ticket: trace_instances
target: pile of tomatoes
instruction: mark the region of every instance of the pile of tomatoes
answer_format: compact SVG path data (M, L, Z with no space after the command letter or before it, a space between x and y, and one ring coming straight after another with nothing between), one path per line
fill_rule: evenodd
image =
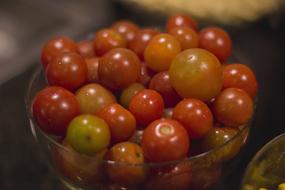
M168 17L165 32L154 28L142 28L129 21L120 21L105 29L97 31L94 38L81 41L77 43L68 37L61 36L50 39L42 49L41 60L48 85L34 97L32 105L32 112L37 125L48 135L61 137L63 145L81 154L90 156L101 155L102 159L130 164L158 163L184 159L192 155L210 150L225 143L237 134L241 126L249 122L253 114L254 108L253 101L257 92L257 82L254 74L248 66L238 63L226 64L232 52L232 41L227 32L218 27L209 27L198 30L197 22L190 17L182 14L178 14ZM109 166L106 171L110 179L130 182L143 178L144 173L138 168L130 170Z

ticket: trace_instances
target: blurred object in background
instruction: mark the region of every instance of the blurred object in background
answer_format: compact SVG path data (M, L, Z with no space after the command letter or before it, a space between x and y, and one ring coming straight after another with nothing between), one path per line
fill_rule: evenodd
M39 60L39 55L42 44L50 37L56 35L66 35L71 37L75 37L83 34L93 29L109 23L111 18L110 3L109 1L87 0L83 1L71 0L44 0L40 1L36 0L16 0L12 1L2 0L0 2L0 84L15 76L27 68L37 60Z
M285 172L284 174L285 166L285 133L280 135L269 142L257 153L248 166L243 179L242 186L242 190L258 190L262 188L269 189L278 189L279 184L285 183Z
M284 0L118 0L132 7L138 7L141 9L157 13L157 11L163 14L167 15L172 14L177 12L181 12L192 15L194 17L202 21L219 23L225 25L236 26L256 21L261 18L268 15L277 14L281 9L285 8Z

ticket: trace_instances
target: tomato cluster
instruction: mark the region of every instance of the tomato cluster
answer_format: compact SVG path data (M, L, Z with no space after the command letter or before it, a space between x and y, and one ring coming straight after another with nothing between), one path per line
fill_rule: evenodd
M248 66L238 63L230 64L226 63L231 54L232 48L232 41L226 31L217 27L210 27L199 30L197 22L189 16L178 14L170 17L167 22L165 31L159 31L153 28L142 28L129 21L120 21L107 28L97 31L94 38L76 43L72 39L62 36L56 37L48 41L42 49L42 63L48 85L35 96L32 105L33 116L38 125L46 134L63 137L63 145L81 154L93 157L104 152L103 159L132 165L124 166L108 165L105 170L110 179L117 182L130 184L144 180L146 171L134 165L149 162L164 162L183 159L191 156L194 150L200 149L196 152L205 152L227 142L237 134L241 126L249 122L253 114L255 97L257 92L257 83L254 73ZM175 185L176 180L189 183L188 179L171 178L171 173L178 173L185 170L192 171L189 167L177 165L154 174L155 180L158 174L170 180L169 188ZM233 146L225 150L221 159L229 159L238 153L238 146ZM187 177L193 174L180 174ZM162 183L163 187L168 187Z

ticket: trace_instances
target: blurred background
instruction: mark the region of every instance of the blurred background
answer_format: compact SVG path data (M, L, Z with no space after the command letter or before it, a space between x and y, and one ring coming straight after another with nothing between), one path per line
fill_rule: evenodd
M129 19L136 22L142 26L149 26L158 25L162 27L168 14L179 12L188 13L202 22L201 26L209 24L217 24L227 28L232 37L237 56L242 62L251 66L256 73L259 84L258 104L248 147L239 170L233 172L232 179L224 183L237 190L246 165L259 148L275 136L285 131L284 123L285 71L285 22L284 11L285 5L282 0L199 0L122 0L118 1L100 0L86 0L82 1L72 0L0 0L0 7L0 190L26 189L49 190L63 189L59 182L48 169L39 148L32 137L25 113L24 95L31 73L39 62L39 58L41 47L46 40L55 35L67 35L76 39L80 39L102 27L107 27L114 21L120 19Z

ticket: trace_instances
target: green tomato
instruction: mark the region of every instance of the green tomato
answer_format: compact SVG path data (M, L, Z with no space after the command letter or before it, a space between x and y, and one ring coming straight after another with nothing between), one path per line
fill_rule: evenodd
M103 150L109 145L110 141L110 131L108 126L104 120L96 116L89 114L83 114L74 118L70 123L68 127L67 134L67 138L66 136L67 141L77 152L89 155L93 155Z
M123 90L123 91L120 97L120 103L126 108L128 108L128 106L133 96L137 94L140 91L146 88L141 84L139 83L134 83L130 85L130 86Z

